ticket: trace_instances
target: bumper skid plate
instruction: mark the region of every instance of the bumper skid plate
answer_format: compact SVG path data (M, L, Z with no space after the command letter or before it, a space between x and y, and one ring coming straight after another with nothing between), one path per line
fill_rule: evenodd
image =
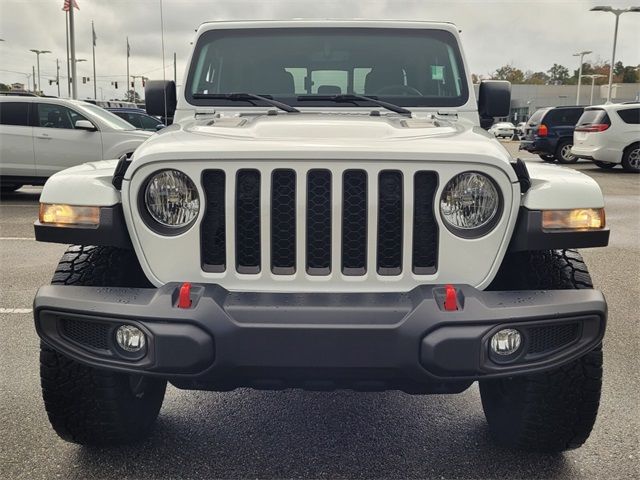
M464 390L473 380L530 373L559 367L588 352L603 339L606 321L606 303L601 292L591 290L485 292L466 285L454 285L458 309L452 310L446 286L420 286L407 293L268 293L230 292L217 285L192 285L190 308L178 308L180 283L172 283L156 289L61 286L43 286L37 293L33 307L37 332L46 344L75 360L99 368L163 376L179 387L224 390L244 386L259 388L281 388L295 386L311 389L354 388L368 390L396 389L425 392L450 392ZM515 328L523 335L519 352L505 359L490 353L490 337L502 328ZM146 335L146 349L137 356L121 351L115 341L115 329L124 324L138 326Z

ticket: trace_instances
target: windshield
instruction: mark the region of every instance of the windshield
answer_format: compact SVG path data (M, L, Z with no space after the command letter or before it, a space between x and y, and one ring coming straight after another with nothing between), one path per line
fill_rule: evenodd
M117 130L135 130L134 126L122 119L116 115L100 107L90 104L85 104L87 105L82 105L82 109L97 117L110 128Z
M223 98L204 98L205 94L251 93L269 97L294 106L312 106L353 107L358 105L347 102L338 104L329 100L309 103L308 96L331 96L349 94L373 96L378 99L402 106L460 106L466 103L468 96L466 77L456 39L451 33L441 30L341 28L211 30L202 35L196 46L185 90L188 102L195 105L231 105L235 103ZM251 102L247 101L239 105L251 106Z

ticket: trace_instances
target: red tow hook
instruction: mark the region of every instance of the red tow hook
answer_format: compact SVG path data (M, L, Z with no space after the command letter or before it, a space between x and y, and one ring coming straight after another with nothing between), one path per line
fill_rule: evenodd
M191 283L185 281L181 286L179 292L178 302L177 306L178 308L187 309L191 307L192 303L190 296L191 296Z
M458 311L457 302L457 294L455 288L450 283L445 286L445 294L444 307L445 311Z

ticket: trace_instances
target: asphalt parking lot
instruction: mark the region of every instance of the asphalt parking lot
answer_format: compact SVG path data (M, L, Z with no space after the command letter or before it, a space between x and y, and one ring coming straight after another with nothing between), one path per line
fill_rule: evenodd
M239 390L229 393L188 392L169 387L154 434L146 442L125 448L89 449L63 442L50 428L40 395L38 364L38 340L32 324L31 301L38 286L48 283L65 246L34 242L32 223L37 217L39 188L25 188L1 199L0 215L0 477L9 479L28 478L258 478L605 478L640 478L640 317L640 175L626 174L620 169L604 171L587 162L574 167L595 178L605 193L611 239L609 248L582 251L597 287L603 290L609 303L609 326L605 341L605 381L600 413L592 435L582 448L559 456L537 455L496 448L490 441L476 385L461 395L413 396L398 392L372 393L336 392L323 394L298 391L266 392ZM504 144L516 154L517 141Z

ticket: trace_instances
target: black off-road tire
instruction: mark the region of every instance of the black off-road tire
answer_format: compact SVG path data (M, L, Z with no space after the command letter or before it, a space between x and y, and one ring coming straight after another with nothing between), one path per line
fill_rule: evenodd
M622 166L625 171L636 173L640 173L640 141L631 145L624 150L622 160Z
M573 144L571 140L564 140L558 143L555 154L555 157L558 162L562 164L573 164L577 162L578 158L570 153L570 150Z
M602 350L600 346L578 359L557 369L535 374L480 382L480 390L484 412L493 438L497 443L507 447L540 452L559 452L579 447L586 441L590 434L597 416L602 386ZM503 262L503 267L489 289L494 290L560 289L585 289L592 288L591 278L580 254L574 250L559 250L557 251L521 252L508 255Z
M60 437L68 441L84 445L115 445L135 442L147 436L156 420L164 398L166 381L156 378L120 373L89 367L74 361L41 343L40 364L42 393L49 420ZM110 247L84 246L71 246L63 256L53 277L52 284L69 285L125 287L150 287L133 252Z
M594 159L593 163L600 168L605 169L612 169L616 167L618 165L617 164L612 162L608 162L596 161Z

